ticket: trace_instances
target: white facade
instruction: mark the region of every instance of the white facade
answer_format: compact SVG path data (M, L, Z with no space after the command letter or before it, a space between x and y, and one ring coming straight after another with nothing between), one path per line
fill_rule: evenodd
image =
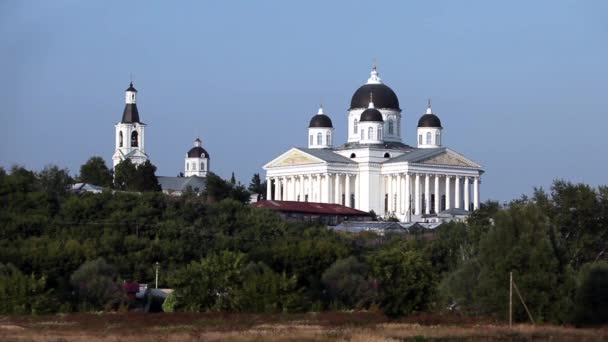
M129 158L133 164L141 164L150 159L145 152L145 124L140 122L136 104L136 98L137 92L131 83L129 88L125 91L125 111L123 114L123 119L115 125L115 151L112 158L114 168L122 161Z
M292 148L266 164L267 198L276 200L316 202L341 204L365 211L373 210L377 214L384 217L395 217L402 221L409 222L433 221L441 219L439 213L455 208L470 211L479 208L481 176L483 172L480 165L452 150L441 146L441 127L428 128L429 132L438 133L439 139L415 148L402 143L399 126L393 126L393 135L383 133L388 129L384 110L378 108L383 115L385 122L357 122L358 134L354 134L354 119L358 119L353 111L349 112L349 127L348 142L342 146L328 149L302 148ZM380 129L381 140L368 140L367 135L370 126L374 131L374 137ZM400 112L393 108L395 123L400 122ZM427 127L421 127L418 133L427 132ZM369 81L374 81L375 68ZM359 116L364 110L359 110Z

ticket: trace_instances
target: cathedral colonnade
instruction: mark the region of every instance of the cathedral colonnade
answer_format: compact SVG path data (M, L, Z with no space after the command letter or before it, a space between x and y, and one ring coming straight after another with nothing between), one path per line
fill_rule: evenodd
M386 216L395 215L428 215L454 208L469 211L479 209L480 199L480 176L456 176L437 173L390 173L382 175L385 186L384 212Z
M390 173L382 175L384 190L383 212L386 216L395 215L429 215L453 208L462 209L467 211L479 209L480 196L480 176L456 176L437 173ZM316 173L302 175L271 177L267 177L267 198L275 200L330 203L340 204L359 209L359 178L358 174L340 173Z
M358 207L359 191L359 176L354 173L313 173L308 174L288 176L270 177L266 178L267 185L266 194L267 199L287 201L314 202L339 204L354 208Z

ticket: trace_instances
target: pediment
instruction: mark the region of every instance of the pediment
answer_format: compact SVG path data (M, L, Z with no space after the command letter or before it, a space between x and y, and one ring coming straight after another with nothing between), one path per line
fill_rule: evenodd
M304 152L295 148L288 151L271 162L266 165L266 167L280 167L301 165L316 164L325 163L324 161L318 158Z
M445 151L445 152L432 156L428 158L417 161L417 163L423 164L438 165L452 166L467 167L473 167L477 168L481 166L451 151Z

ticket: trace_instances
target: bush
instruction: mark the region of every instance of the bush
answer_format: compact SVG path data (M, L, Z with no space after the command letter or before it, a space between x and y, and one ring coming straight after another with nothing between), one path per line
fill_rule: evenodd
M581 270L580 283L577 289L575 299L575 313L574 321L578 324L603 324L608 322L608 262L596 262L588 264Z

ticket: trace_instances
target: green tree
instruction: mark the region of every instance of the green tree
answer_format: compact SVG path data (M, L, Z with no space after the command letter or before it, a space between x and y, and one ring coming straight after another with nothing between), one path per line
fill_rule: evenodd
M112 186L113 177L112 175L112 171L107 167L103 158L98 156L92 156L85 164L81 165L80 170L79 180L80 182L92 184L104 187L108 187Z
M370 262L373 274L379 283L380 306L387 315L393 316L404 315L416 311L423 311L429 308L435 300L436 292L435 276L432 271L432 266L421 253L401 243L381 250L371 257Z
M540 321L555 321L562 322L567 320L567 313L572 311L572 299L573 283L572 274L567 268L562 271L550 238L551 229L549 219L537 205L531 203L515 204L497 214L495 224L480 240L480 251L477 260L480 266L475 296L482 312L495 313L506 319L508 307L504 304L508 294L509 273L513 272L514 279L534 317ZM522 306L516 306L516 319L523 320L528 318Z
M242 270L247 262L246 254L224 251L217 255L213 255L198 262L194 261L187 265L185 269L177 271L170 283L175 289L175 302L174 306L175 310L196 312L207 311L239 311L240 307L238 295L238 287L242 282Z
M12 264L4 265L0 263L0 298L3 298L0 302L0 314L38 314L51 312L56 309L57 304L52 297L52 290L46 288L47 279L43 276L38 277L33 274L29 276L25 275Z
M84 311L103 309L115 309L126 300L124 291L122 289L118 273L114 266L110 265L102 257L94 260L83 263L70 277L70 283L76 291L80 302L80 308Z
M66 195L73 181L72 177L69 175L69 171L66 169L61 169L55 165L47 165L39 174L40 183L42 190L48 194L50 198L57 199Z
M233 171L231 175L230 182L233 186L234 185L236 184L236 180L234 172Z
M137 175L137 171L136 166L132 163L130 159L125 159L116 165L115 170L114 187L121 190L132 190L133 185L136 181Z
M258 200L265 198L266 186L266 182L261 182L261 179L259 173L255 173L252 178L250 183L248 187L249 192L253 194L258 194Z
M136 176L135 181L133 185L133 190L142 192L155 191L160 191L161 189L157 178L155 174L157 168L148 160L147 161L137 166L136 171Z
M604 324L608 322L608 263L604 262L596 262L585 265L581 271L579 284L576 293L575 302L574 321L579 324Z
M377 292L370 277L370 270L368 265L357 260L356 256L350 256L347 258L338 260L331 265L322 275L322 282L326 289L332 303L335 309L364 309L377 300Z

